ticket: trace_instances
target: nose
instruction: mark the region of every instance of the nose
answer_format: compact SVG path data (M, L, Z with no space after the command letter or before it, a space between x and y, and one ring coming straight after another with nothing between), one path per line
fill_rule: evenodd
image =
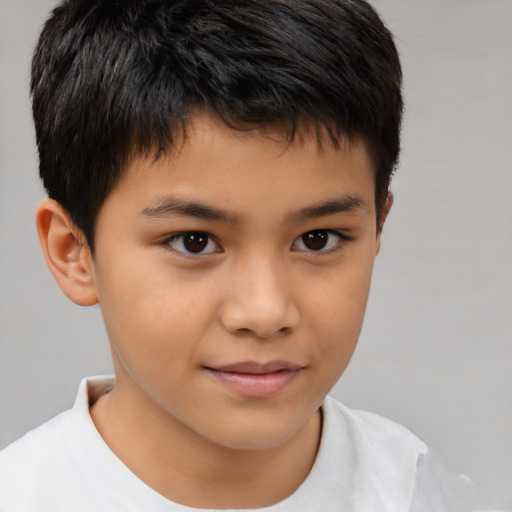
M282 334L287 333L296 328L300 320L299 311L293 296L293 292L290 280L286 278L286 272L261 258L259 261L239 269L229 280L229 290L226 299L221 308L220 317L223 327L231 333L240 334L249 334L259 338L268 338L278 333Z

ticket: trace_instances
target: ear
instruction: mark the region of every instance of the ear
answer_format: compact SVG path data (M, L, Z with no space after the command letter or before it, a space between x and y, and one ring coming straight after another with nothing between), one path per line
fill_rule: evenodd
M79 305L86 306L96 304L98 300L93 279L93 260L88 246L82 233L73 223L64 208L57 202L51 199L45 199L39 205L36 212L36 224L40 243L46 263L61 289L70 300Z
M381 244L381 236L384 224L393 204L393 194L389 191L384 205L377 220L378 224L377 231L376 256L379 253Z

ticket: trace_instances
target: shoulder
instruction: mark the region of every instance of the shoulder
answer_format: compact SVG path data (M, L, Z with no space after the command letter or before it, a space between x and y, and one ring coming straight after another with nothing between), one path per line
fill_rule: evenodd
M418 463L428 451L427 445L405 427L374 413L350 409L331 397L327 397L322 407L324 423L319 455L323 466L322 471L324 475L328 474L333 486L340 485L350 490L351 499L349 504L350 510L380 510L384 509L392 511L409 510L415 482Z
M24 501L30 502L30 496L38 490L45 475L59 471L57 466L62 465L63 455L66 451L65 442L65 434L67 430L67 426L71 420L71 411L67 411L57 416L26 434L0 452L0 510L23 510Z
M352 442L356 441L359 445L370 444L374 449L379 447L386 451L393 450L399 447L403 450L410 451L418 455L428 453L427 445L407 428L391 420L372 412L365 411L349 408L333 398L328 396L324 402L323 411L337 430L349 436Z
M88 410L90 395L89 390L96 381L83 379L73 408L56 416L23 436L0 452L0 510L7 512L36 510L69 510L69 504L85 489L89 489L83 467L84 452L90 455L98 436L93 426Z
M87 423L91 422L89 412L89 404L91 397L91 387L93 392L97 392L98 382L104 386L108 385L109 381L102 377L95 378L83 379L79 387L75 402L72 408L54 417L26 434L0 452L0 471L6 471L11 474L19 470L26 475L33 469L41 467L54 467L62 455L69 452L69 448L87 432Z
M15 460L17 456L22 455L26 453L35 455L42 452L50 451L58 444L63 430L70 419L71 409L54 417L37 427L28 432L20 438L9 445L0 452L0 468L7 462Z
M65 425L69 422L70 411L66 411L27 433L22 437L8 446L0 452L0 479L1 485L20 479L25 481L35 468L39 467L43 461L47 461L54 457L55 453L61 450L63 433L66 429Z

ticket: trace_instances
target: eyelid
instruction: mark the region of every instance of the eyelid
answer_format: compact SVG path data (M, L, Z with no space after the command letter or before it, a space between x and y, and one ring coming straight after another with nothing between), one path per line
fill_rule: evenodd
M301 234L300 236L296 238L292 245L292 250L299 252L303 252L309 255L315 255L322 256L331 254L343 248L347 242L351 242L353 238L340 231L332 229L314 229ZM297 243L301 243L304 245L302 238L309 233L313 232L325 232L336 237L337 241L334 246L327 249L323 249L316 250L310 249L306 247L303 249L294 249Z
M214 236L207 232L198 230L189 230L175 233L166 237L161 241L161 245L170 250L182 256L190 258L206 257L217 253L222 252L220 245L216 240ZM215 249L207 252L202 251L197 253L186 250L185 246L182 250L177 248L172 245L172 243L181 240L182 247L184 243L184 236L192 234L205 235L208 239L208 243L206 247L213 243L215 245Z

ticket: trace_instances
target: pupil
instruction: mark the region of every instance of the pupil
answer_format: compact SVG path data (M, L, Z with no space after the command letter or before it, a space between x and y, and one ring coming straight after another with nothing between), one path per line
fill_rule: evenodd
M323 249L326 245L328 241L328 233L325 231L312 231L303 235L302 237L304 244L308 249L315 250L319 250Z
M198 253L204 250L208 243L208 236L204 233L197 232L195 233L189 233L185 235L183 240L184 246L188 251L194 253Z

